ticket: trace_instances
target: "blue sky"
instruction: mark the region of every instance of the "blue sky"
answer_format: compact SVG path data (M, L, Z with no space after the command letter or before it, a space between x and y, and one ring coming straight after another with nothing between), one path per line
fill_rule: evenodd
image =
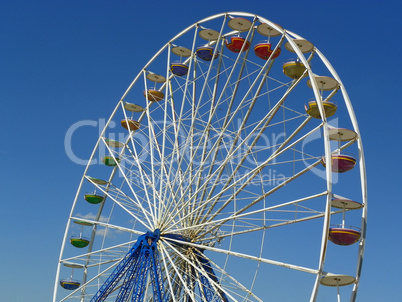
M343 81L353 104L363 139L367 168L368 188L368 228L366 250L358 301L396 301L402 298L400 272L402 268L400 235L402 204L398 193L401 181L400 172L402 166L398 160L401 143L399 138L401 105L400 40L400 4L396 1L282 1L231 1L229 5L221 1L192 2L188 1L4 1L0 2L0 90L1 114L0 125L2 141L0 145L1 164L0 183L2 188L0 222L2 245L0 250L1 282L0 301L50 301L62 237L72 202L85 166L72 163L66 154L64 138L70 126L79 121L97 121L101 118L107 118L134 77L157 50L182 29L207 16L226 11L242 11L258 14L312 41L329 60ZM88 157L98 137L98 128L89 126L82 135L83 139L72 142L75 154L83 158Z

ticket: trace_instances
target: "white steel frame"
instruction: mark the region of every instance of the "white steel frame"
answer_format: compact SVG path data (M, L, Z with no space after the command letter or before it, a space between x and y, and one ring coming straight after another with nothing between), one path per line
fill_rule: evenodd
M101 133L85 169L74 200L65 231L55 281L53 302L74 299L87 302L140 234L158 229L164 234L171 233L183 235L191 241L185 243L162 237L158 243L162 268L167 291L180 293L172 296L173 301L200 301L204 298L198 289L201 275L207 277L215 289L222 290L231 301L267 301L271 292L261 289L260 275L271 276L270 267L281 267L281 272L292 271L302 272L314 279L307 282L310 301L316 301L321 289L320 279L328 273L344 273L326 271L327 252L331 248L327 238L332 216L340 212L331 208L332 193L336 193L343 176L338 174L335 182L330 159L334 151L328 136L329 123L324 113L323 101L336 94L337 102L343 113L339 118L340 123L349 125L357 134L357 141L345 143L340 149L355 148L359 155L358 164L353 175L357 178L353 186L361 190L359 200L364 206L360 211L362 236L356 248L355 273L356 282L346 295L355 301L359 283L365 242L367 206L367 185L362 141L350 99L340 78L329 62L317 48L307 54L302 53L295 40L304 38L260 16L241 12L229 12L208 17L186 28L167 43L156 53L135 78L116 106ZM305 265L288 261L270 257L270 247L284 243L270 241L271 230L279 229L282 240L287 241L286 230L292 231L299 231L319 228L320 235L316 235L313 253L317 255L313 264ZM224 45L225 37L239 34L226 26L229 19L237 17L246 18L252 22L252 28L240 34L252 43L250 49L237 54L230 52ZM271 37L272 49L282 48L282 52L278 59L261 60L252 53L258 38L266 40L257 33L256 28L262 22L280 32L280 37ZM73 221L78 219L94 224L88 249L78 251L67 244L74 230ZM196 57L196 48L207 41L201 39L198 32L214 25L219 34L218 41L209 41L219 55L210 62L205 62ZM116 137L114 125L122 119L130 120L132 115L142 125L138 131L122 132L124 147L114 148L107 145L106 138ZM79 289L69 292L60 287L58 280L66 275L65 263L77 263L86 268L79 273L82 285ZM170 70L170 62L178 59L170 50L177 45L191 49L192 57L181 59L189 65L189 73L183 77L174 76ZM306 68L304 76L293 81L283 75L281 67L282 57L295 56ZM84 192L94 188L106 198L97 208L95 216L85 216L83 212L90 209L83 198ZM317 72L336 79L340 86L325 95L315 79L317 65L322 67ZM213 281L200 267L194 254L195 249L202 250L212 263L218 282ZM322 117L321 121L310 117L302 110L308 93L316 100ZM163 101L152 102L140 94L155 86L166 95ZM92 164L104 152L121 162L113 168ZM145 111L133 114L125 109L125 102L134 102L143 106ZM167 79L161 84L153 84L146 78L149 73L160 73ZM318 136L319 147L306 151L306 142L310 142ZM304 255L295 243L293 252L288 252L290 258ZM91 176L107 180L106 186L93 183ZM251 270L246 273L235 269L237 264L244 268L242 263ZM293 55L284 48L285 42L295 50ZM321 155L325 156L326 168L321 168ZM194 276L191 283L185 280L185 274ZM306 86L307 79L311 80L312 89ZM280 301L287 301L285 293ZM248 274L248 281L241 275ZM249 244L247 237L255 243ZM125 216L125 220L115 219ZM355 255L346 256L355 259Z

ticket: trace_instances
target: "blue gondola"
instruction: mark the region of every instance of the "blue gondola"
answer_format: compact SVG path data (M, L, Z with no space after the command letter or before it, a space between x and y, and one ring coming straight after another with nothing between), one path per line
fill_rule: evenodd
M64 279L60 280L60 284L64 289L69 290L74 290L78 288L81 284L78 280L74 280L70 278L71 279Z
M214 56L213 57L214 52L214 48L210 46L202 46L198 48L196 52L198 57L203 60L206 61L211 61ZM218 53L216 53L215 56L216 59L218 57Z
M174 75L179 76L183 76L187 75L189 68L186 64L178 62L175 62L171 64L171 71Z

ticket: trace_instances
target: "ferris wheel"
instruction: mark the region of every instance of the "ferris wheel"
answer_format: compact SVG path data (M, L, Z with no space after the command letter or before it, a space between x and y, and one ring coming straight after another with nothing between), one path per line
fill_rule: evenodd
M117 104L100 135L84 172L69 215L60 254L55 282L53 301L291 301L296 296L299 301L317 301L329 296L355 301L360 279L365 240L367 195L364 158L361 138L351 102L341 80L329 62L313 43L260 16L248 13L232 12L211 16L189 26L164 45L140 71Z

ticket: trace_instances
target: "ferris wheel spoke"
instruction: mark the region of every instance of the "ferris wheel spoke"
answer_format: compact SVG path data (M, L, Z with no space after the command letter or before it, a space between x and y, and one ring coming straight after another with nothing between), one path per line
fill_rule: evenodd
M169 138L167 129L172 123L175 128L175 118L174 101L173 96L171 92L172 88L170 79L174 76L173 75L169 76L170 63L171 49L171 44L169 44L168 49L168 56L166 64L166 75L167 81L165 87L165 94L170 95L170 99L167 98L164 104L163 124L164 132L161 128L162 136L162 144L161 148L157 142L155 130L153 128L158 153L160 157L160 166L164 173L159 176L160 181L158 194L159 200L163 193L163 189L165 185L169 191L172 192L173 188L168 179L169 177L169 172L166 166L165 161L165 152L168 151L166 146L167 142L171 145L175 146L175 142ZM158 215L158 221L162 220L161 219L162 212L165 203L159 202ZM168 120L168 108L172 109L172 114ZM162 182L165 178L167 179L166 183Z
M250 204L248 204L236 212L240 214L242 213L248 209L268 196L279 189L283 187L290 182L299 177L305 173L309 171L316 166L321 163L321 160L320 160L307 167L303 170L285 180L280 184L268 191L263 194L249 203ZM225 202L224 204L225 208L228 202ZM222 211L220 211L216 213L220 213ZM206 234L204 234L199 235L202 236ZM215 217L216 212L213 216ZM211 229L214 229L218 226L215 227ZM210 220L213 218L209 218ZM223 205L221 208L222 209Z
M167 281L168 285L168 291L164 294L166 294L168 299L170 299L174 302L177 301L176 298L175 294L173 294L177 291L173 287L178 284L174 280L175 276L177 279L178 275L176 274L167 273L163 276L165 276L165 281ZM168 265L166 258L168 257L164 257L164 252L162 249L160 250L162 257L162 261L165 273L166 272L172 272L172 265L170 262Z
M153 204L150 200L149 192L149 188L154 188L152 182L147 174L144 165L140 164L137 162L132 162L129 157L122 157L125 162L123 163L131 165L129 167L125 167L120 164L119 168L124 177L125 182L122 183L122 187L125 183L130 189L130 191L134 197L135 202L139 204L143 204L149 211L148 215L152 215L155 211ZM129 169L136 166L138 170L138 174L133 175ZM140 193L144 193L144 197L140 196L139 192ZM120 189L119 193L123 191Z
M204 170L202 168L202 167L205 162L205 159L204 161L200 163L200 166L198 170L199 172L194 175L190 181L191 182L193 181L201 178L200 171ZM208 153L210 153L219 145L216 141L210 152ZM204 133L206 133L206 130L204 130L202 137L206 138L208 136ZM199 148L199 144L198 146L195 148ZM197 192L200 190L198 189L196 192ZM194 158L190 159L193 160L194 160ZM205 127L208 128L210 127ZM249 110L250 112L250 109Z
M107 146L109 153L111 153L116 164L116 168L118 168L125 181L131 192L134 197L134 201L119 189L116 186L117 193L117 197L124 196L124 198L130 200L127 204L130 209L132 202L141 209L142 209L145 217L154 216L153 213L155 211L149 201L149 197L146 188L145 181L142 182L144 191L147 198L141 200L146 200L148 205L147 208L150 212L148 214L142 206L143 203L140 200L139 196L138 196L136 191L133 187L133 184L128 177L131 177L127 169L124 164L126 163L130 163L130 159L123 155L124 149L131 151L126 144L121 153L121 159L115 157L112 153L111 149ZM140 170L141 175L143 175L142 168ZM149 224L152 223L148 220ZM138 161L135 163L139 164Z
M247 141L254 136L254 141L247 147L250 151L255 145L262 134L269 125L272 119L275 115L291 91L295 88L298 83L296 80L291 87L287 90L283 96L277 103L260 121L243 141L239 146L236 146L242 130L245 127L246 117L242 122L237 133L228 153L228 158L236 154L243 145ZM247 157L248 153L246 152L240 160L238 166L242 166L241 165ZM213 192L213 190L211 190L207 198L209 198ZM251 110L248 109L247 116L249 116ZM255 133L259 128L259 132L256 136ZM217 152L215 152L214 159L217 155ZM224 171L221 168L220 171ZM208 172L212 172L211 170Z
M188 134L184 141L184 148L182 152L184 153L188 150L190 153L190 158L188 162L187 167L185 172L180 174L181 178L179 181L179 187L183 186L183 183L189 174L191 178L191 172L193 168L193 163L195 154L194 149L199 150L202 140L200 139L197 147L193 148L194 144L194 132L196 124L198 113L200 109L200 101L196 104L190 104L191 110L189 117L191 125L189 129ZM182 157L179 162L177 166L181 167L184 159L184 157ZM182 198L184 195L184 191L179 191L182 192ZM213 106L211 104L211 110L213 110ZM204 134L206 131L204 129ZM202 97L199 98L202 99ZM204 89L205 85L203 88ZM205 146L205 141L204 144Z
M239 294L233 291L236 290L242 292L248 296L240 298L247 298L252 297L258 301L262 302L263 300L258 297L254 294L252 293L253 285L250 286L250 288L247 288L236 279L224 269L214 262L210 258L203 254L202 255L203 257L207 259L209 263L213 265L215 270L219 272L221 275L219 282L224 279L229 280L229 281L224 282L228 284L225 288L227 290L233 292L233 295Z
M180 258L178 254L166 252L170 257L174 257L171 263L171 267L175 268L175 281L171 295L172 296L181 300L180 298L189 297L193 300L197 298L201 298L201 292L197 293L196 289L195 289L197 285L195 280L194 271L184 259ZM172 269L168 270L172 272Z
M236 94L242 78L244 68L245 68L249 51L248 49L243 56L241 51L237 56L230 70L225 83L221 92L217 100L217 104L220 104L225 95L227 88L230 87L231 89L231 95L230 99L228 103L227 112L224 117L221 127L227 126L228 117L229 118ZM211 127L207 126L206 129L208 131L207 135L204 135L205 139L204 140L203 154L201 159L202 163L205 159L206 149L207 151L206 144L208 143L209 133ZM212 122L212 118L214 117L216 110L218 110L218 106L215 106L215 102L211 102L211 107L208 124L209 126ZM230 83L231 79L235 76L235 69L240 63L240 69L238 73L237 77L233 84ZM197 190L202 180L199 178L195 187L196 191ZM215 82L214 95L216 92L217 86ZM251 32L248 32L246 39L247 40ZM220 73L218 68L217 73L217 79ZM253 24L257 20L253 19ZM215 100L215 96L211 99ZM251 34L253 37L254 31ZM214 163L214 160L211 161Z
M106 196L110 198L130 215L139 220L145 227L149 227L150 222L147 218L149 214L147 213L146 209L142 207L141 203L135 201L128 196L119 189L110 184L105 188L95 183L96 188L102 192ZM139 210L132 205L136 205L142 211L144 219L148 221L146 222L137 215L135 214ZM101 212L97 214L97 219L100 219ZM90 180L91 182L91 178L86 176Z
M307 167L291 177L287 178L283 182L272 189L270 191L266 192L257 198L252 201L247 205L236 212L240 214L242 213L274 192L281 188L293 180L299 177L305 173L309 171L316 166L321 163L321 160L320 160ZM227 206L230 202L229 201L225 202L224 202L223 206L210 217L209 218L210 221L214 218L216 217L217 213L219 213L224 209L222 208ZM213 230L219 227L217 224L216 226L212 227L209 231ZM205 236L206 232L203 233L199 234L197 235L199 236ZM234 196L230 197L230 201L233 200Z
M236 300L227 290L220 285L216 278L211 277L211 272L207 272L203 267L201 264L200 266L196 265L195 261L191 261L191 260L183 256L182 253L177 250L173 245L166 241L163 242L171 249L181 258L194 270L198 273L203 277L207 279L209 283L213 285L213 287L218 289L218 291L223 293L227 296L233 300ZM194 256L193 252L192 254L192 258ZM225 299L222 297L221 295L221 299Z
M151 117L149 111L146 111L146 114L148 122L148 133L149 141L150 149L149 147L150 163L151 182L153 185L153 191L156 192L156 188L154 187L156 183L155 175L156 173L155 168L156 164L161 164L155 161L154 153L155 147L154 149L154 144L156 145L157 143L155 135L153 128L153 125ZM156 194L153 194L153 202L154 208L156 211ZM156 216L154 216L154 222L156 222ZM144 82L146 82L145 77L145 72L144 75ZM161 177L162 178L165 176L162 174ZM163 172L161 170L160 172L161 174ZM145 91L147 91L147 86L146 89Z
M120 261L124 256L132 245L136 243L136 240L132 241L117 245L99 249L81 254L80 255L62 259L62 263L71 263L69 262L78 263L84 263L87 268L93 267L106 264L113 263ZM90 262L87 260L90 259Z
M198 252L197 257L195 253L191 253L189 259L182 256L180 252L172 246L170 247L188 264L192 267L194 271L197 271L197 275L196 280L199 284L200 294L208 292L207 288L209 283L214 289L214 293L209 292L209 295L215 296L218 292L221 300L227 301L227 296L233 300L237 300L239 298L244 298L249 295L258 301L262 301L247 288L223 269L202 253ZM214 271L218 272L220 276L219 278ZM200 281L202 280L209 280L207 281Z
M113 185L111 187L112 189L104 193L115 201L119 201L118 204L124 208L132 213L137 213L142 212L142 217L147 220L150 225L152 223L148 217L152 217L155 210L152 203L150 203L146 188L137 185L127 177L129 176L124 172L126 171L122 165L118 164L118 167L123 175L124 181L122 184L122 187L125 185L128 187L133 197L128 196L124 191L123 193L123 189L124 188L119 188ZM138 192L145 192L145 198L139 195ZM143 186L146 184L142 181Z
M173 183L179 181L179 186L178 184L179 190L176 191L181 193L180 199L184 197L185 193L183 190L183 185L186 180L186 177L188 177L188 173L192 174L193 166L192 160L194 155L190 154L191 158L188 162L186 171L183 174L181 167L184 162L185 158L183 155L178 161L178 170L174 178ZM190 127L189 133L185 139L184 150L181 152L186 152L187 146L193 146L193 138L195 136L190 133L194 132L194 127ZM191 111L191 124L194 125L195 123L195 118L197 115L199 105L197 105L195 109ZM174 153L178 154L180 153L179 149L179 145L176 140L175 146L177 151ZM189 148L190 153L193 153L193 148ZM172 162L173 164L174 157L172 157ZM182 119L181 115L178 119ZM192 105L191 108L195 108ZM169 170L172 171L172 168ZM178 205L180 204L176 204L176 206ZM170 191L173 192L173 190ZM175 196L172 197L175 198ZM211 109L212 110L213 106ZM177 130L176 133L177 135ZM172 167L172 163L171 166Z
M293 224L321 218L325 216L325 213L319 213L317 214L295 219L290 220L280 219L275 220L269 219L265 220L268 222L273 222L272 224L268 224L263 226L255 226L254 228L250 228L248 223L247 225L248 227L241 231L232 232L224 233L219 235L219 241L229 237L237 236L241 235L248 234L278 227L285 226ZM212 235L208 238L206 234L202 237L204 241L209 241L215 239L216 241L216 235ZM242 225L236 225L237 228L245 227L246 224ZM343 211L335 211L331 214L341 213ZM224 225L220 225L221 229ZM231 227L230 223L228 226Z
M133 228L128 228L112 224L106 222L102 222L101 220L96 221L96 220L89 219L81 217L76 217L72 216L71 219L72 220L77 220L91 224L103 227L105 227L113 229L120 231L134 234L138 235L142 235L144 233Z
M151 227L151 221L147 218L151 215L147 211L143 206L141 202L138 202L132 199L116 187L112 186L107 190L100 186L97 186L97 188L110 198L131 216L141 223L144 226L148 229L152 228ZM134 213L138 213L139 208L143 214L142 217Z
M223 189L232 181L232 178L236 173L242 166L243 162L248 158L250 152L257 142L263 132L268 126L273 117L287 96L297 83L295 82L294 84L283 97L278 103L260 122L243 141L238 144L238 139L243 128L244 124L240 125L238 132L234 137L232 144L228 152L228 158L230 158L245 146L247 149L242 158L240 158L237 167L233 171L232 176L227 180L226 184ZM228 162L223 161L213 174L212 169L214 165L214 161L210 166L209 170L208 175L214 176L215 180L209 191L207 199L211 199L211 195L214 191L217 186L219 180ZM308 121L309 119L299 127L289 138L283 145L283 146L287 144L289 140L301 130ZM211 152L215 150L215 154L213 156L213 162L216 158L218 153L219 146L215 149L212 148ZM244 144L254 135L254 140L249 146ZM203 190L203 197L206 192L207 187L204 183ZM255 136L255 131L260 127L259 133ZM214 205L210 206L210 211L213 209ZM216 177L214 174L219 171Z
M123 149L120 154L123 160L124 161L119 161L114 158L117 164L117 167L119 170L136 201L137 205L142 203L138 195L136 189L132 187L134 185L142 190L145 194L146 199L141 199L149 205L147 207L150 212L148 213L143 213L147 216L154 217L154 210L149 198L147 184L152 183L144 181L146 173L144 170L144 168L139 159L133 139L134 132L130 131L129 135ZM133 180L138 182L138 177L137 179L133 179L135 175L132 175L130 170L124 165L129 164L132 166L136 166L140 169L138 169L142 187L142 189L140 185L134 183ZM123 152L126 150L128 150L131 156L125 156ZM129 147L128 142L131 142L133 148L133 152ZM126 122L127 120L127 116L125 116ZM139 207L143 209L141 204Z
M205 226L213 224L213 225L221 223L225 223L230 220L235 220L243 217L274 210L278 207L284 207L293 204L297 204L306 200L315 198L328 194L324 192L304 198L289 202L279 203L279 205L266 208L265 207L259 210L248 212L241 214L239 212L235 212L226 218L222 219L215 219L216 215L212 217L208 217L204 219L205 222L193 223L193 228L190 227L190 229L200 229ZM185 228L178 227L181 221L176 221L169 226L168 231L177 228L179 228L176 230L181 231L189 228L183 227ZM209 202L208 200L199 203L199 208L204 208ZM183 219L187 218L191 214L196 213L196 210L193 210L193 213L188 213L187 216L182 216ZM264 193L264 198L270 194L270 193L276 191L273 189L268 193ZM222 212L224 208L222 208L214 214L218 214ZM254 204L262 199L258 199L251 202ZM248 209L242 209L241 211L243 212ZM182 207L186 207L185 203ZM255 197L260 197L260 193L259 195Z
M155 198L154 197L155 208L157 208L156 204L157 200L159 202L160 198L163 193L162 190L164 185L165 186L171 191L175 191L173 187L169 181L169 177L165 162L164 163L163 157L164 147L160 148L154 129L152 129L153 131L153 136L155 140L155 144L154 146L156 151L158 152L159 158L158 157L159 162L158 164L160 168L158 171L159 172L153 171L152 178L153 176L153 181L157 180L160 182L160 186L159 190L155 190L154 194ZM153 166L155 163L150 162ZM159 217L158 220L159 221L161 217ZM163 144L165 143L164 141Z
M172 227L177 233L189 231L202 230L209 226L209 232L217 228L221 229L226 225L230 226L234 222L236 222L236 228L246 228L241 231L222 232L219 236L220 240L224 238L259 231L284 225L289 225L295 223L306 221L323 217L325 213L317 210L308 208L301 205L303 202L315 199L327 195L327 192L320 193L296 200L280 203L276 205L249 212L244 211L240 214L236 212L232 213L227 213L227 217L213 220L198 224L194 224L187 227ZM263 216L261 218L255 219L256 215L264 215L271 213L283 213L288 214L289 218L273 219ZM196 239L207 241L212 239L212 237L207 237L206 232ZM290 206L294 206L296 210L281 210L281 208L286 208Z
M208 112L213 112L214 111L214 107L212 106L211 110ZM191 142L189 143L185 144L187 145L193 145L193 143ZM187 137L192 138L192 135L190 135ZM201 140L199 140L200 143L199 144L203 141ZM188 166L191 168L192 166L193 165ZM207 137L206 135L205 137ZM199 148L198 146L197 148ZM194 117L194 114L193 115ZM204 149L205 151L205 148ZM190 174L191 176L191 173Z
M160 181L160 189L158 190L153 186L154 205L155 207L159 200L161 200L162 192L162 187L165 183L169 192L173 191L173 188L168 181L164 183L163 180L168 179L169 175L165 163L164 156L166 140L169 139L166 135L165 131L156 132L155 128L158 124L154 122L149 112L150 111L146 111L146 115L148 122L149 149L150 163L150 173L152 178L152 182L154 185L156 181ZM167 119L167 104L170 100L166 100L164 109L162 110L166 113L164 115L164 119L162 123L165 128L171 121ZM162 147L158 140L159 133L161 133L162 139ZM157 173L154 168L156 166L160 167ZM163 206L160 202L159 204L159 209ZM168 84L166 86L166 92L169 88ZM144 75L145 78L145 72Z
M174 187L170 184L175 182L174 181L172 182L169 180L169 176L172 170L172 164L174 160L174 156L171 156L171 162L169 170L164 163L161 167L161 170L163 170L162 176L159 176L159 178L162 182L165 177L166 179L166 185L165 190L168 190L171 197L172 192L175 192ZM157 137L155 131L154 132L153 138L154 137L156 142L155 144L155 148L158 152L160 156L162 152L160 148L159 149L159 144L157 143L156 138ZM176 174L176 178L178 174L182 178L182 173L180 167L182 165L178 164L178 170ZM183 192L183 190L181 189L183 181L181 179L180 181L179 188L176 192ZM177 148L177 142L173 142L173 139L171 142L174 147L172 148ZM175 198L175 196L174 196L170 198ZM166 196L166 193L162 193L165 194ZM175 151L172 152L175 153ZM166 177L163 176L166 175Z
M205 142L205 138L209 137L206 135L205 134L209 131L208 127L205 127L206 131L205 129L203 135L204 139ZM196 149L200 148L200 145L202 141L200 138L198 146L197 145ZM212 112L214 112L213 106L212 108ZM192 125L194 125L194 121L193 119ZM191 162L193 159L194 158L191 158Z
M217 195L208 198L208 200L215 200L211 207L208 211L204 218L214 219L217 213L220 213L226 206L230 204L233 199L240 191L244 190L251 181L261 172L263 168L267 167L271 161L281 154L292 148L301 141L302 141L322 126L320 125L289 145L289 140L285 140L273 153L268 159L263 162L255 167L255 168L244 174L236 180L232 181L232 178L227 181L225 185L220 191ZM226 200L223 204L212 216L208 216L211 212L214 206L217 202L227 191L233 188L237 189L235 193L231 195L232 197ZM287 183L308 171L320 163L320 160L298 173L295 173L292 177L288 177L283 183ZM268 192L274 192L279 188L284 186L280 184L275 188L272 189ZM251 202L250 206L263 199L261 198L256 201ZM263 194L264 198L270 194L270 193ZM235 170L236 171L242 166L238 165ZM305 126L303 122L301 126ZM289 136L293 138L293 134ZM301 129L297 129L297 133L298 131ZM286 148L286 144L288 144Z
M193 243L185 242L180 241L172 239L172 241L180 242L180 243L197 248L211 251L226 255L233 256L240 258L247 259L264 263L274 265L291 269L312 274L316 274L319 272L315 269L313 269L282 262L272 260L260 257L258 257L242 253L222 249L209 246L201 245Z
M161 246L161 251L163 254L169 261L176 275L180 281L180 288L184 290L184 291L187 295L192 296L194 292L189 289L187 283L183 278L182 276L185 275L182 271L180 271L171 257L170 253L166 251L165 247L162 244ZM174 294L174 291L173 293L170 294Z
M178 126L179 121L182 117L183 106L185 102L182 100L182 105L179 116L176 116L175 103L173 95L171 82L169 82L169 86L171 98L170 102L173 131L173 137L171 143L173 147L172 148L170 159L169 166L166 173L169 178L176 173L181 177L182 172L179 165L177 171L173 171L175 160L177 163L180 159L179 138L180 138L179 133L180 130ZM173 196L172 185L168 186L170 187L166 186L164 192L161 185L160 192L162 197L164 201ZM161 206L165 212L169 211L172 204L161 203ZM179 189L182 193L183 190L181 186ZM163 217L160 217L161 222L162 224ZM170 179L165 180L170 183ZM162 211L162 208L159 209Z
M200 290L204 295L204 299L209 300L207 297L211 296L216 297L223 301L227 301L227 298L222 286L221 285L222 278L218 280L213 269L212 268L208 259L198 252L197 254L193 253L190 256L190 260L205 273L203 275L199 271L196 276L199 286ZM210 279L207 279L206 276L209 276ZM201 260L203 261L201 264Z

